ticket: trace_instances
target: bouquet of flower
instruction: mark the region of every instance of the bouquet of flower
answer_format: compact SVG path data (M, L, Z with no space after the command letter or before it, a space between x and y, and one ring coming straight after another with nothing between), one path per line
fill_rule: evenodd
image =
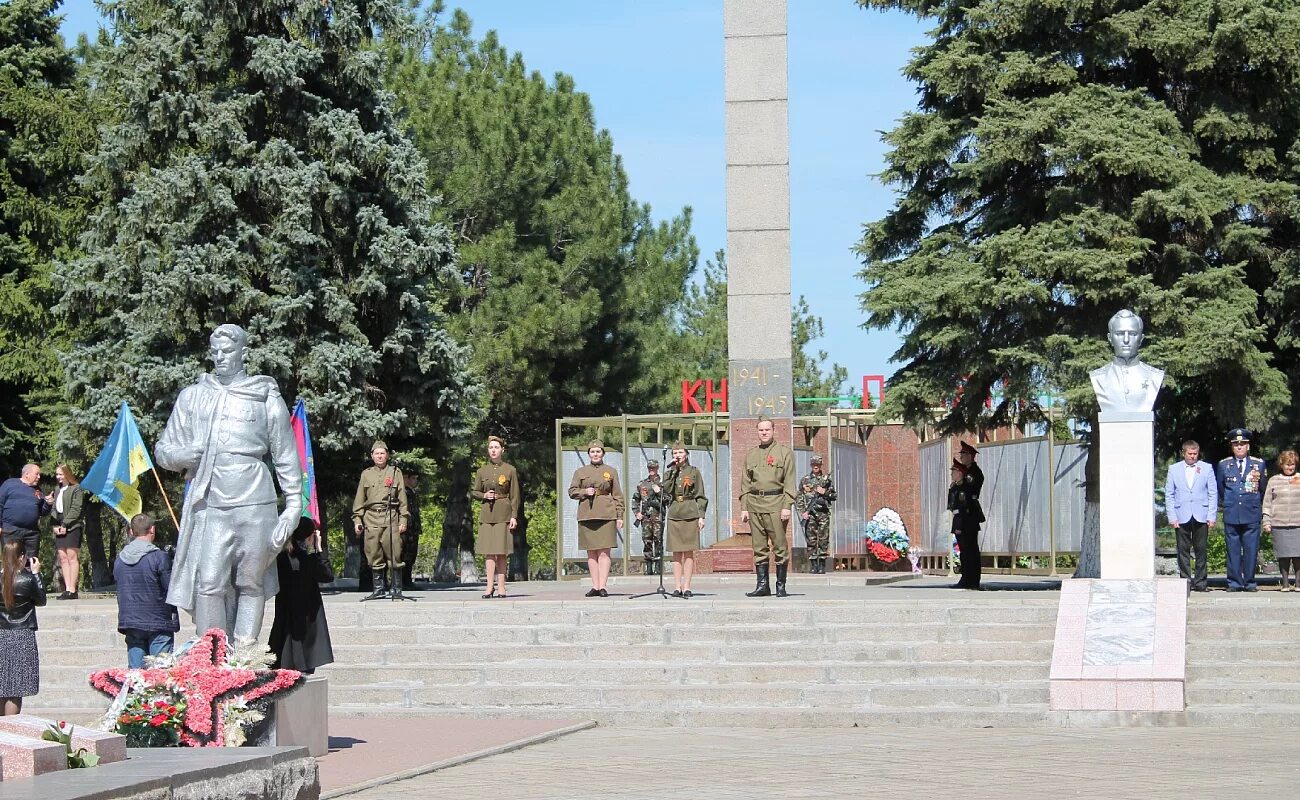
M905 526L899 514L888 507L880 509L865 526L864 534L869 552L884 564L892 563L908 552L910 545Z
M91 686L114 698L98 727L127 735L129 746L240 746L246 741L248 728L264 719L266 709L273 697L293 690L305 680L298 671L266 668L274 657L253 648L229 648L224 630L212 629L174 654L163 654L146 660L147 668L135 670L121 669L102 670L90 675Z

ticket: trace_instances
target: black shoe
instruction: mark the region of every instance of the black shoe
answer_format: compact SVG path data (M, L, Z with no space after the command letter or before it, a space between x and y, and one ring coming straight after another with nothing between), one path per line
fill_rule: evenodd
M65 600L70 598L71 594L70 592L65 591L59 595L56 599L61 600Z
M609 595L606 589L600 589L599 592L599 596L603 598L607 598Z
M776 568L776 574L777 578L776 585L776 597L788 597L786 589L788 564L778 564Z
M490 599L496 597L495 588L490 591L482 595L482 599Z
M683 598L689 598L693 597L693 593L689 590L684 590L681 594Z
M596 597L600 596L600 591L592 587L584 596L588 598Z
M67 595L65 599L71 600L75 600L79 599L79 595L77 591L73 591L65 594Z
M674 590L671 594L671 596L680 598L685 596L682 590L678 589L679 590Z
M1253 586L1248 586L1244 588L1244 591L1249 592L1255 592L1259 591L1258 586L1251 585Z
M746 597L765 597L771 595L771 590L769 584L769 564L766 562L755 565L756 579L756 587L752 592L746 593Z

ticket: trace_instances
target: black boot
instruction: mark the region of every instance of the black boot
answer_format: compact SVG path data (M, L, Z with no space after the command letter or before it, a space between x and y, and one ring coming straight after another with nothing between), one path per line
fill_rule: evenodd
M757 581L755 590L746 594L747 597L763 597L770 596L771 592L769 584L769 563L765 561L755 565L755 569Z
M819 563L819 559L815 557L810 559L810 574L820 574Z
M777 578L776 585L776 597L787 597L786 585L787 581L787 570L788 564L778 564L776 567L776 574Z
M826 565L827 557L820 557L819 560L818 574L826 574Z
M395 601L404 599L402 576L400 570L395 568L391 572L392 577L391 582L391 598Z
M374 583L374 590L362 601L381 599L389 597L389 589L386 571L372 571Z

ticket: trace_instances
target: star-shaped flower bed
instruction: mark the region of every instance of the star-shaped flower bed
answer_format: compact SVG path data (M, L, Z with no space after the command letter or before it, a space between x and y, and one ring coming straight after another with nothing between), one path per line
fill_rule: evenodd
M116 700L125 691L142 690L151 694L166 692L179 696L183 701L184 713L179 732L180 743L187 746L223 746L226 742L225 719L227 707L232 701L246 706L265 707L274 696L289 692L302 684L305 679L301 672L284 669L260 669L230 664L227 636L223 630L213 629L199 637L171 666L133 670L117 668L99 671L90 676L91 686Z

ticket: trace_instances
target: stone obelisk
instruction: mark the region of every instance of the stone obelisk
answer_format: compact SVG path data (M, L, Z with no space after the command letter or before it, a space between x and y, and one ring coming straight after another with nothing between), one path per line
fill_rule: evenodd
M768 415L774 422L776 441L791 442L794 405L791 370L790 233L790 199L786 0L724 0L726 189L728 309L728 405L731 422L731 463L733 516L738 534L748 529L740 525L739 486L744 456L757 442L755 418Z

